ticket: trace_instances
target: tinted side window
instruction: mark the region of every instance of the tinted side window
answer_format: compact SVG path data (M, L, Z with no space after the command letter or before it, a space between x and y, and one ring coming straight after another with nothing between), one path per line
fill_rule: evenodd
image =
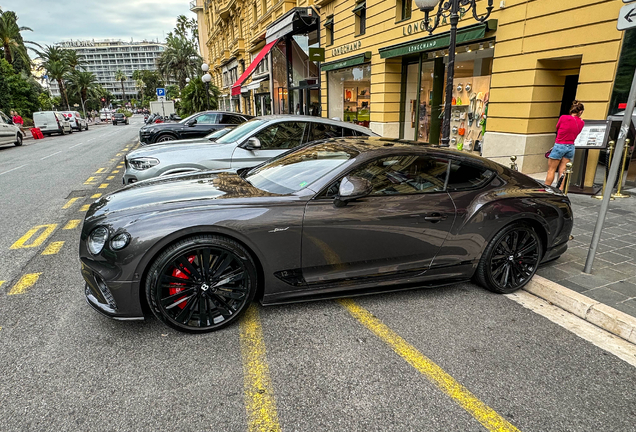
M233 115L223 114L219 122L221 124L240 124L244 122L242 119L238 117Z
M281 122L270 126L260 131L255 135L261 142L262 149L290 149L301 144L304 135L304 131L307 123L301 122Z
M353 130L347 128L343 128L343 137L358 136L359 134L359 133Z
M197 124L215 124L216 122L216 114L205 114L201 115L196 118L197 122Z
M312 127L310 136L308 141L312 141L324 139L338 137L342 136L342 127L327 124L317 123L312 123Z
M460 161L452 161L451 165L447 191L455 191L476 188L482 186L490 180L494 174L494 172L483 166L475 165Z
M356 170L350 174L368 179L373 185L372 195L387 195L437 192L444 190L444 186L448 168L448 160L426 156L402 155L400 156L393 156L375 160Z

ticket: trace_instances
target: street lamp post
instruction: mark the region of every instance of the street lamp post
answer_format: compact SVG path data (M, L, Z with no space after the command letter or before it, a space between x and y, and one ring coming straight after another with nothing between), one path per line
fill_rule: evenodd
M206 94L206 109L209 110L209 86L212 78L210 74L208 72L209 68L208 64L205 63L201 65L201 67L202 71L206 73L202 76L202 80L205 84Z
M442 18L449 19L451 27L450 31L449 54L449 59L447 69L447 80L445 92L445 98L444 114L442 132L442 147L449 147L450 135L450 125L452 106L452 97L454 86L454 72L457 29L461 11L465 13L472 9L473 17L479 22L485 22L489 17L493 8L493 0L488 0L487 12L481 16L477 14L476 0L414 0L416 5L425 15L424 21L426 30L431 34L439 25ZM438 7L432 24L428 14L434 10L437 5Z

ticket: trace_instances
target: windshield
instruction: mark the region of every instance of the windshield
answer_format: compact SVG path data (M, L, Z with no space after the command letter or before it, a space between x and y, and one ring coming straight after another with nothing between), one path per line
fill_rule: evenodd
M271 193L286 194L297 192L340 166L350 159L358 155L357 151L342 147L334 143L325 143L303 148L286 154L250 171L244 178L254 186Z
M215 141L220 144L225 144L240 141L248 135L253 131L262 125L266 123L266 121L261 119L253 119L238 126L230 132Z
M210 135L208 135L204 137L212 141L216 141L216 140L230 132L234 128L224 128L209 134Z

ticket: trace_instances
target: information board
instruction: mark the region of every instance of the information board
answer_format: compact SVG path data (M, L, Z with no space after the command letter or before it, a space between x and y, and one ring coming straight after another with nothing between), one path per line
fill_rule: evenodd
M607 120L585 120L585 126L575 141L575 148L587 149L599 149L607 147L606 137L608 130Z

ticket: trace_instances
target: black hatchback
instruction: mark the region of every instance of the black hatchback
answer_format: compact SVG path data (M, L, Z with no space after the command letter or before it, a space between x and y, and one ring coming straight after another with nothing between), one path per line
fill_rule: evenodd
M228 127L234 127L252 118L253 117L238 113L234 113L217 111L206 111L194 114L176 123L153 123L143 126L139 132L139 138L142 145L168 141L200 138L218 130Z
M126 115L122 113L115 113L113 116L112 121L113 125L121 124L128 125L129 123L128 117L124 116Z

